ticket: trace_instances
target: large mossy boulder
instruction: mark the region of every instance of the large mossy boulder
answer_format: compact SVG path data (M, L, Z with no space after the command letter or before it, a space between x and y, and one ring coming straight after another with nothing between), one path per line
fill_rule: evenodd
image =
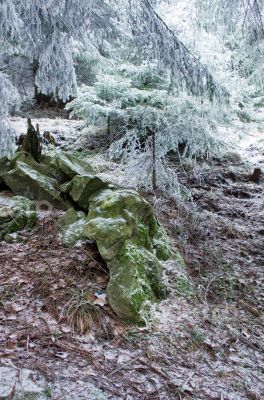
M32 228L35 224L37 219L35 205L32 201L27 198L20 196L8 197L0 196L0 241L8 234L26 229L27 228Z
M56 169L50 166L36 162L29 153L24 152L20 152L15 155L15 157L9 161L9 170L3 174L2 177L5 183L15 195L25 196L33 200L40 201L47 201L59 208L65 209L69 207L62 198L58 180L58 173Z
M88 237L91 236L96 240L100 252L103 258L109 261L118 255L126 239L133 238L140 245L145 247L151 250L151 245L152 230L154 223L154 217L153 210L150 204L138 195L137 191L121 189L115 190L108 189L99 192L91 197L87 223L84 228L84 232Z
M28 165L39 173L46 176L50 177L54 179L58 179L58 175L56 169L50 166L40 163L36 162L30 154L26 152L22 151L20 151L11 159L9 165L10 165L9 170L12 169L16 168L16 163L18 162L22 162Z
M160 230L151 205L135 191L122 189L113 190L107 189L99 192L91 197L88 217L83 232L86 237L96 240L100 254L106 260L110 273L110 280L107 291L109 303L119 317L129 322L138 323L144 321L144 314L150 303L164 297L166 293L166 288L162 282L161 273L161 264L156 254L156 241L160 242ZM167 250L166 240L164 240L166 247L163 256Z
M26 196L31 199L39 201L47 201L56 206L60 208L64 208L66 207L65 203L60 196L60 192L57 188L57 183L56 179L50 177L39 172L33 167L31 165L21 161L16 161L13 169L4 175L3 177L6 184L12 191L16 195Z
M86 222L86 214L81 211L77 211L73 208L70 208L64 215L61 219L59 223L61 230L62 241L65 247L72 247L80 240L85 239L83 232L83 227Z
M167 290L162 280L162 270L161 261L167 260L173 257L165 232L158 223L151 205L134 190L115 188L95 175L90 165L74 156L64 153L55 152L41 158L41 163L37 163L30 155L24 152L20 152L10 162L3 175L4 183L17 195L25 196L38 201L47 201L59 208L69 208L63 199L61 193L71 198L76 207L67 211L60 221L63 244L69 248L82 239L91 239L97 242L98 250L108 266L110 274L110 280L107 290L109 303L118 316L129 322L139 323L144 321L152 303L161 299L166 295ZM35 213L31 210L24 211L23 204L14 211L3 209L0 214L0 219L3 235L32 225L36 218ZM89 212L87 217L85 212L75 210L79 208ZM14 220L18 220L18 227L14 228Z
M90 164L72 155L62 152L54 152L43 156L40 163L36 162L29 153L22 151L17 153L9 163L7 159L0 159L0 179L11 189L14 194L25 196L38 201L47 201L59 208L67 209L68 205L63 199L62 193L67 191L62 189L61 184L68 182L76 177L75 181L66 186L71 188L72 192L72 197L76 198L78 204L81 208L84 203L87 210L88 206L88 196L98 190L106 187L106 184L97 177L91 174L94 172ZM1 169L2 163L4 167L1 174Z
M72 179L73 178L77 175L82 175L91 174L95 173L91 165L75 156L70 154L64 153L63 152L56 155L56 161L58 168L70 178Z

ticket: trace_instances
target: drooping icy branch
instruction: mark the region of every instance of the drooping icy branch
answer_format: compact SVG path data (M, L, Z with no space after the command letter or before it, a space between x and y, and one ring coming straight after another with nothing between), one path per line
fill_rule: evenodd
M160 67L171 70L172 81L179 89L184 88L191 94L200 95L207 94L211 99L227 97L227 93L213 78L206 67L199 62L168 27L155 11L154 5L157 1L143 0L28 0L0 0L0 5L3 5L3 13L2 31L5 26L5 36L14 34L12 30L13 22L9 17L13 14L23 23L19 28L24 54L30 57L32 61L37 59L39 66L37 73L36 82L40 91L46 94L55 94L65 100L76 94L76 82L72 59L71 38L83 41L87 40L100 48L101 43L106 41L113 47L116 39L121 41L125 31L119 28L126 18L131 24L131 28L136 44L140 49L143 58L158 60ZM19 24L15 23L17 30Z
M147 58L157 60L163 68L170 70L172 78L172 82L180 89L186 89L190 94L197 95L208 95L210 99L217 98L221 99L229 97L227 91L215 81L209 71L186 47L178 38L175 33L171 30L155 11L150 0L130 0L130 6L134 11L130 17L132 27L132 31L137 43Z

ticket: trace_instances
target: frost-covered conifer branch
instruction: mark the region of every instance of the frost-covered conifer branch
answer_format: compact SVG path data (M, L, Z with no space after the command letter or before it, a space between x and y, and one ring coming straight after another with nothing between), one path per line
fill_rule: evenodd
M233 66L237 69L238 73L244 77L248 78L250 84L255 88L256 92L263 91L264 87L264 66L263 59L264 49L263 45L264 39L264 0L217 0L214 2L207 0L196 0L199 23L215 33L218 31L231 48L234 53L234 59Z
M185 89L191 94L198 96L204 95L208 95L210 99L217 98L219 99L228 98L228 94L225 88L216 82L208 70L186 47L178 38L175 33L171 30L155 11L151 1L147 0L140 1L134 0L130 0L131 7L135 10L130 17L133 32L137 45L142 49L143 55L149 59L157 60L161 67L165 68L171 72L172 82L180 89Z
M178 96L172 91L168 93L170 83L166 74L161 74L154 65L143 64L139 66L123 64L114 68L106 74L98 75L96 83L92 86L81 86L78 98L67 105L67 109L77 116L86 120L88 125L91 124L98 128L104 126L110 142L108 154L111 159L121 162L126 166L125 171L124 184L149 190L153 190L153 165L155 165L155 186L160 189L173 194L178 192L179 186L176 174L170 167L167 157L170 153L178 160L189 158L207 157L218 153L221 146L220 142L214 137L219 116L224 114L219 112L216 103L213 110L211 102L205 100L203 104L194 97L190 96ZM115 140L112 142L112 132L107 129L107 124L110 119L114 128ZM153 143L155 143L155 163L153 163Z
M0 71L0 99L3 99L5 101L1 101L0 114L0 156L7 155L11 155L14 150L15 142L14 133L10 126L8 119L9 111L19 103L19 95L15 87L11 83L7 75Z
M19 35L19 31L21 26L21 22L17 13L17 11L14 4L12 0L0 0L0 43L2 39L3 40L8 40L11 42L17 39Z

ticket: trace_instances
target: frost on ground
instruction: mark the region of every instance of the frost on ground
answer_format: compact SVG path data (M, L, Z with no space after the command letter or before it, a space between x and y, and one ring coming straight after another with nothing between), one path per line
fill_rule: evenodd
M50 118L34 118L36 115L36 111L33 115L32 121L33 125L39 124L41 135L47 130L53 134L56 141L62 148L67 148L77 140L79 136L80 132L83 127L83 122L74 120L67 120L63 118L58 117L54 119ZM27 130L27 117L11 117L10 120L11 126L16 133L16 137L18 137L22 134L26 134ZM28 116L31 116L29 112Z
M166 278L171 291L170 297L161 303L146 327L137 327L126 324L114 316L104 296L109 274L93 243L87 243L72 250L63 248L58 234L57 223L59 216L56 212L40 212L38 226L23 243L0 244L0 364L6 368L14 365L21 371L26 368L40 374L45 380L45 397L56 399L92 399L89 390L94 389L94 398L163 400L172 399L262 399L264 391L263 304L263 233L264 214L263 203L263 179L256 183L250 179L255 167L263 169L264 157L262 134L250 125L252 132L247 143L243 138L237 153L228 153L225 159L197 165L189 171L178 172L179 178L192 194L192 203L171 200L158 195L152 200L162 223L166 226L174 243L181 249L186 261L186 269L176 263L165 263ZM63 133L78 129L80 122L64 120L54 121L43 119L34 121L39 123L42 130L48 129L55 133L58 126ZM108 165L101 154L97 159L99 168L112 179L120 174L117 166ZM79 309L80 299L91 306L88 315ZM25 121L17 118L12 120L20 133Z

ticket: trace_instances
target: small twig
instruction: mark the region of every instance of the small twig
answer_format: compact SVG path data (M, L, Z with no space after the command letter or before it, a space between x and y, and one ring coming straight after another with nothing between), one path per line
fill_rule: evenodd
M215 280L219 278L225 276L222 274L218 274L218 275L212 278L209 282L206 289L205 296L205 301L208 305L207 297L210 286Z
M13 400L14 398L16 387L16 383L15 383L12 388L12 390L9 395L8 394L7 400Z
M123 369L127 368L130 364L138 359L142 354L142 353L136 356L136 357L132 359L124 365L123 364L117 368L109 374L106 376L109 377L113 375Z
M28 334L27 339L26 345L27 349L27 353L29 353L29 336Z

